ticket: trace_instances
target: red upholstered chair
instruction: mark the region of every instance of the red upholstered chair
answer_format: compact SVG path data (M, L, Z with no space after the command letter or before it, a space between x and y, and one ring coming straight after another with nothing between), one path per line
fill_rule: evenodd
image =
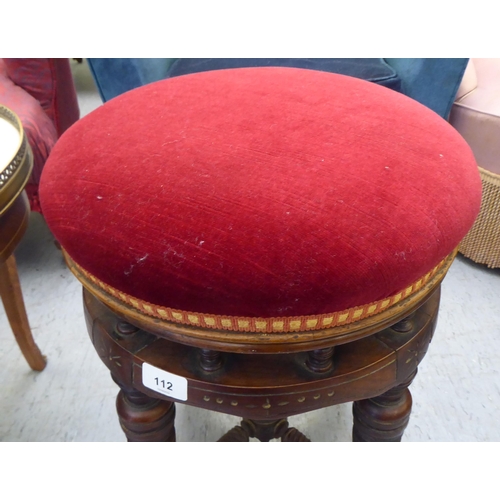
M348 401L354 401L354 440L399 441L408 422L412 400L408 389L432 337L437 319L440 283L480 208L481 184L473 154L464 140L444 119L412 99L372 83L341 75L302 69L266 67L212 71L182 76L147 85L114 98L78 122L56 145L43 172L40 194L47 222L62 245L69 266L83 285L85 314L92 343L121 389L117 401L118 417L129 441L175 440L175 401L242 417L243 421L220 440L308 440L287 422L289 416Z
M11 326L20 347L31 368L37 370L43 370L46 362L32 338L21 290L13 251L27 228L30 210L41 212L38 193L38 186L44 165L54 145L63 132L79 118L79 110L68 59L0 59L0 104L8 117L13 112L17 118L10 117L24 138L18 158L13 158L12 166L18 170L11 176L23 179L20 191L25 186L27 197L19 192L10 192L10 180L1 183L0 224L0 294ZM8 197L8 209L4 197ZM8 165L0 165L2 169Z
M31 178L26 188L32 211L41 212L38 194L38 187L42 171L49 154L57 140L66 129L79 119L79 110L75 88L68 59L18 58L5 58L0 60L0 103L15 112L21 121L33 153L33 169Z

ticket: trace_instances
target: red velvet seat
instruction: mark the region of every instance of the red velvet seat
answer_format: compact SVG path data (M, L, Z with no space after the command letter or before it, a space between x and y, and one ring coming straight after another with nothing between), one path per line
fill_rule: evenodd
M256 318L274 318L278 329L322 328L379 312L389 297L401 298L423 283L422 279L453 252L477 215L480 199L480 185L473 155L458 133L436 114L407 97L358 79L287 67L217 71L186 76L146 86L112 100L73 127L57 145L48 162L42 191L47 222L73 260L90 274L157 317L204 326L257 331ZM265 331L274 329L267 319Z
M304 439L282 417L354 400L355 440L400 440L412 407L408 387L432 337L437 317L439 285L480 208L481 184L473 154L461 136L441 117L410 98L372 83L345 76L300 69L267 67L213 71L173 78L136 89L111 100L73 126L55 146L45 167L40 188L45 219L65 251L68 263L85 288L85 313L93 345L121 388L117 409L128 440L174 440L174 400L251 419L223 439ZM183 389L170 394L172 384Z

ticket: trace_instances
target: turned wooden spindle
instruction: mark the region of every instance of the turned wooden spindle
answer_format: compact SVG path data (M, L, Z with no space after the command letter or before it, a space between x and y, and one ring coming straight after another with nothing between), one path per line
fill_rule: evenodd
M124 338L128 337L133 335L139 331L139 328L125 321L118 321L115 328L116 333L120 336Z
M207 349L200 349L200 365L202 369L208 372L218 371L223 365L223 358L221 352L213 350Z
M333 368L333 356L334 350L333 346L328 348L314 350L309 352L306 361L306 366L311 370L317 373L325 373L329 371Z
M395 331L399 333L407 333L413 329L414 324L413 322L414 314L411 314L392 326L391 328Z

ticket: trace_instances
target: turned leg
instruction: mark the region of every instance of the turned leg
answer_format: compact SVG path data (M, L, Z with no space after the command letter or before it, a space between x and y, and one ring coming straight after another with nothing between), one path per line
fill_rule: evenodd
M354 422L353 429L353 441L367 441L394 442L401 441L402 436L409 420L412 404L412 398L408 388L416 374L416 370L406 381L383 394L374 398L353 402L353 409Z
M175 415L175 407L174 403L150 397L136 390L123 389L123 386L117 397L117 408L120 424L129 442L172 442L176 441L176 436L174 423Z
M5 262L0 264L0 293L6 314L17 342L27 362L32 369L38 371L42 371L46 365L46 359L41 353L32 336L26 312L20 284L14 255L11 255Z

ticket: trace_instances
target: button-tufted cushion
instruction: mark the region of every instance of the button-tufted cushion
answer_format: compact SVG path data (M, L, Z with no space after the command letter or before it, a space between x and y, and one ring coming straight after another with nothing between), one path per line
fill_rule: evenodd
M174 78L144 86L117 97L76 123L57 143L45 167L41 185L42 206L49 227L80 269L123 300L163 319L202 326L259 331L270 317L278 330L325 328L348 317L345 312L363 306L363 317L376 312L385 299L410 293L455 249L472 224L480 207L481 185L473 155L461 136L437 114L397 92L356 78L311 70L269 67L211 71ZM349 322L358 318L349 312Z

